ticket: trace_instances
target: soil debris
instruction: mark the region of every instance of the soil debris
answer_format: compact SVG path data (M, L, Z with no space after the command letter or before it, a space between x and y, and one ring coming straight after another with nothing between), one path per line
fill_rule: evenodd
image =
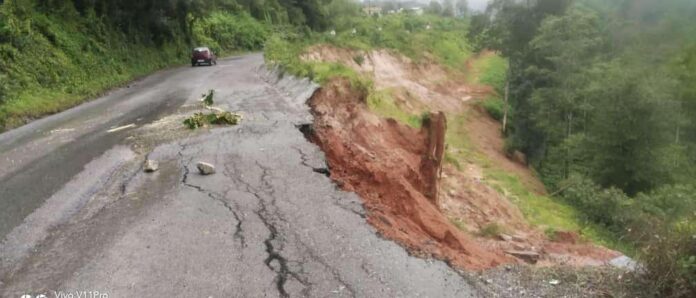
M331 170L330 176L344 189L358 193L364 200L369 222L384 236L400 243L417 255L434 257L445 260L459 267L471 269L481 269L515 261L500 251L489 251L475 244L474 240L447 220L428 196L432 191L432 177L427 176L422 169L427 168L438 170L440 164L432 160L433 152L428 150L439 147L430 141L432 135L426 124L420 131L401 124L392 119L382 119L368 111L361 94L352 92L349 81L340 79L328 84L317 92L310 101L315 118L312 140L320 146L326 154Z

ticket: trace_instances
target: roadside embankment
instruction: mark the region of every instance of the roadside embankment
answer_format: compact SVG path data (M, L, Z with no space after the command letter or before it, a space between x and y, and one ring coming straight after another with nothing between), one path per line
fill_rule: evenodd
M415 254L447 260L454 266L467 269L485 269L508 263L528 263L542 265L600 266L621 254L593 244L583 236L575 218L563 206L546 196L543 185L524 163L523 157L516 158L506 156L499 123L489 117L479 104L496 94L493 88L469 77L471 73L447 70L434 61L416 62L395 52L386 50L359 51L320 45L309 48L300 58L307 63L334 63L348 68L353 77L336 76L328 79L309 102L315 117L312 139L326 152L332 178L344 189L358 193L366 204L369 222L387 238L397 241ZM365 58L359 64L353 58L359 55Z

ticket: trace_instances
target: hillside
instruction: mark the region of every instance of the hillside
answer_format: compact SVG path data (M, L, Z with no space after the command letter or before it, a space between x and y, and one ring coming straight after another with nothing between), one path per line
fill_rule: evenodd
M611 188L602 188L574 175L558 183L558 173L549 172L550 167L561 166L549 156L539 164L538 156L518 144L527 120L515 98L518 84L529 87L527 79L538 69L528 69L518 78L508 76L518 68L507 69L507 48L493 52L481 46L488 42L500 42L492 34L499 34L495 24L479 25L481 16L475 16L470 30L467 22L429 16L420 17L395 15L380 18L343 20L336 33L316 34L301 40L281 35L272 36L266 48L266 58L293 74L310 77L326 87L310 103L315 110L315 133L311 138L326 151L332 168L332 178L346 189L360 193L372 215L369 219L383 234L419 254L436 256L464 268L483 268L510 261L511 251L540 252L541 263L599 265L620 254L590 245L599 244L639 258L655 270L678 270L671 275L661 277L661 282L675 282L685 287L671 294L678 296L687 291L690 269L675 269L689 259L687 234L693 222L686 213L666 221L659 219L675 204L693 210L689 185L671 186L651 194L642 192L635 200ZM422 162L423 152L427 152L429 135L438 134L427 124L437 111L444 111L447 119L446 148L439 186L440 194L433 203ZM533 37L532 46L539 46L537 55L550 55L549 60L564 58L544 49L563 49L551 32L554 20L549 17L539 34L549 29L549 41ZM658 224L652 226L671 239L654 242L641 237L652 232L645 224L648 220ZM654 249L669 246L685 249L662 259ZM509 77L510 107L504 101ZM550 107L536 107L545 113L560 103L549 103ZM603 83L590 77L589 86L597 87ZM651 290L662 291L649 285L655 280L641 280ZM671 202L654 206L657 197ZM575 11L569 7L567 18L576 18ZM548 120L533 113L533 121ZM469 31L468 39L456 34ZM625 60L626 65L635 65L634 60ZM506 117L507 128L499 122ZM640 282L633 281L631 285L639 287Z
M323 28L324 16L312 10L316 3L292 4L280 4L276 1L268 1L261 5L244 1L227 0L213 1L88 1L68 1L7 0L0 5L0 130L16 127L38 118L69 108L139 77L167 67L187 64L192 46L207 45L223 56L242 51L257 51L261 49L270 29L285 26L307 26L318 29Z
M243 136L251 147L238 148L233 145L204 148L231 162L239 157L224 154L238 151L264 159L267 144L292 157L293 164L250 165L260 176L253 190L240 169L225 169L218 187L233 183L254 197L240 205L230 206L227 193L207 193L186 183L191 162L201 153L189 152L191 160L182 162L184 147L169 157L169 179L223 204L241 226L239 209L257 201L256 221L271 234L263 243L269 258L255 264L269 267L282 297L286 280L296 280L307 292L312 283L303 281L291 260L280 256L284 239L311 258L326 251L311 251L290 225L277 232L285 216L301 219L302 205L285 206L285 215L272 214L284 184L267 191L275 181L296 178L283 167L312 171L295 191L301 195L315 179L338 194L355 197L354 209L336 203L367 231L376 231L385 243L419 257L405 259L439 264L472 280L456 286L474 285L490 296L614 296L691 297L696 290L696 74L696 2L689 0L540 0L534 1L490 0L486 10L471 11L467 1L241 0L0 0L0 136L1 140L0 204L5 204L2 230L9 232L71 179L83 179L86 165L111 149L122 146L139 153L128 158L134 172L148 147L197 134L212 136L225 129L210 126L224 109L241 128L224 136ZM220 67L189 68L190 50L199 46L208 46L222 58ZM194 97L204 90L220 98L225 107L200 106ZM284 144L252 138L262 130L294 138ZM161 129L146 133L146 147L141 146L136 127L152 125ZM119 200L128 196L124 186L110 195ZM286 149L289 143L307 146L296 152ZM396 9L419 2L423 9ZM35 188L39 174L50 176ZM300 197L305 206L314 197ZM92 181L95 190L105 181ZM274 169L281 177L267 176ZM185 120L191 131L179 124Z
M602 265L621 254L592 243L615 244L602 227L585 224L573 208L548 196L544 186L523 160L505 156L500 123L490 117L496 113L506 70L506 61L492 52L472 53L466 40L454 33L466 29L466 22L428 17L421 18L392 16L375 20L361 20L357 28L382 27L381 31L374 32L358 30L316 36L308 42L289 43L276 36L266 47L266 60L278 62L291 72L312 76L325 86L309 102L315 116L313 132L309 137L326 152L333 179L343 188L360 194L368 210L368 220L383 235L400 243L417 255L432 256L464 269L486 269L504 264L532 262L542 266L554 265L593 266ZM433 122L441 110L446 121L446 133L442 135L446 150L440 161L442 174L437 176L435 189L440 193L433 198L425 153L434 131ZM280 49L294 49L294 56L287 55ZM401 26L412 26L408 33Z

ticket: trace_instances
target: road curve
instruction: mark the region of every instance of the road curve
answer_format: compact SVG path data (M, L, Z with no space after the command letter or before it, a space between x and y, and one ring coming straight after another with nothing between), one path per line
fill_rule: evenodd
M413 257L397 244L380 238L366 222L360 199L354 194L341 191L327 178L323 152L306 140L298 128L313 121L305 103L316 87L310 82L280 77L264 69L261 54L221 60L217 67L179 68L160 72L89 103L0 135L0 238L0 297L92 291L115 297L315 297L339 296L356 297L469 297L478 295L465 278L442 262ZM196 98L209 89L215 89L217 106L243 113L244 119L239 126L187 131L179 121L197 108ZM214 163L218 173L202 177L195 168L198 161ZM150 174L141 171L145 157L160 161L160 171ZM133 123L136 127L109 133L109 129Z

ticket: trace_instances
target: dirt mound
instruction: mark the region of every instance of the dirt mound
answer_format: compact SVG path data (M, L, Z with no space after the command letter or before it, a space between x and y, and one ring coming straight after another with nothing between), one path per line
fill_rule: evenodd
M404 56L385 49L372 50L367 52L345 49L324 45L319 45L310 48L301 58L305 61L316 61L340 63L373 78L376 89L394 89L402 91L394 95L407 105L401 107L410 112L419 113L424 109L418 109L408 106L409 98L415 98L418 106L431 111L446 111L451 112L462 111L465 102L473 98L470 94L477 94L476 90L489 92L493 89L486 86L452 86L448 77L452 75L436 63L428 59L417 63ZM363 57L361 65L355 61L358 56Z
M427 166L432 155L428 150L432 143L428 129L417 130L388 119L381 119L367 110L363 95L352 92L347 81L337 80L320 89L310 100L310 105L315 113L314 140L325 151L331 170L331 177L344 189L358 193L363 199L369 215L368 220L381 234L402 244L414 253L446 260L456 266L471 269L483 269L514 260L501 252L489 251L479 246L474 240L447 220L428 196L430 189L430 177L424 175L422 169Z

